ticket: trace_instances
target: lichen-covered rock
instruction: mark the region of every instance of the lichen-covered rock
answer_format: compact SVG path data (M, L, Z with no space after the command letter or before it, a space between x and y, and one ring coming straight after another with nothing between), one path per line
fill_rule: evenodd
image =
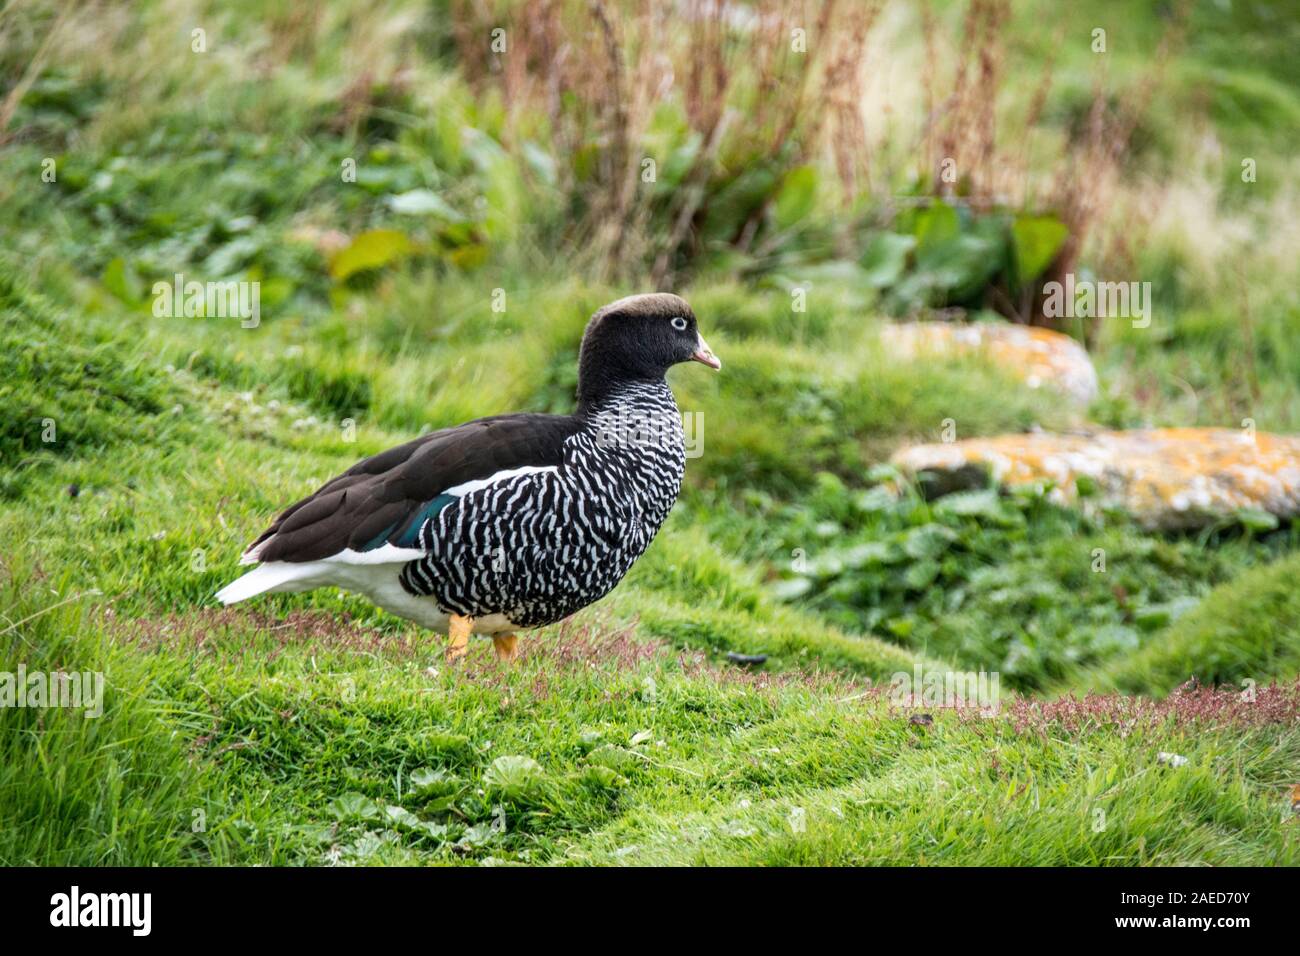
M1096 373L1086 350L1077 342L1068 336L1046 329L1003 322L980 322L968 324L923 322L886 325L882 331L882 346L891 354L911 359L924 354L961 354L978 353L1020 378L1032 388L1051 386L1085 406L1098 396L1098 382Z
M1300 513L1300 436L1283 436L1234 430L1186 428L1068 434L1019 434L903 448L893 456L893 463L908 474L928 473L941 493L991 477L1004 486L1031 485L1050 486L1049 497L1061 503L1076 503L1082 496L1108 507L1120 507L1149 529L1186 529L1259 511L1287 520Z

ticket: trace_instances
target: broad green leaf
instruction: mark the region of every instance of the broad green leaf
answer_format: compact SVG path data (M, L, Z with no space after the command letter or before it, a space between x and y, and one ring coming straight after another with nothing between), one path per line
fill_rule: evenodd
M408 215L431 215L452 222L461 222L465 218L440 196L431 190L420 188L387 197L387 204L393 212Z
M997 518L1001 516L1002 506L997 491L990 489L973 491L957 492L940 498L933 506L934 514L970 517Z
M432 732L422 738L422 742L433 751L445 754L459 754L469 750L472 742L467 735L442 732Z
M554 158L535 142L529 140L523 144L523 155L533 173L544 183L549 186L554 186L557 181L557 167Z
M1015 219L1011 226L1012 243L1015 257L1018 281L1023 287L1037 279L1053 260L1063 245L1068 235L1068 228L1054 216L1020 216Z
M637 766L639 761L633 752L624 748L607 744L594 749L587 757L588 762L593 765L607 767L615 771L622 771Z
M930 585L939 575L941 567L937 561L927 559L918 561L908 566L903 575L903 581L906 586L914 590L920 590Z
M337 281L343 281L355 274L366 270L383 268L409 255L414 247L404 232L388 229L377 229L361 233L354 238L349 246L343 249L334 257L330 267L331 276Z
M874 236L868 244L860 260L866 282L876 288L884 288L893 285L902 277L907 265L908 257L916 247L917 241L915 236L886 232L882 232Z
M896 506L898 502L898 495L886 485L880 484L872 487L854 497L854 505L860 511L867 513L875 513L888 511Z
M957 533L943 525L931 523L913 529L905 534L903 542L903 549L909 557L917 560L935 558L944 553L958 538Z
M134 269L121 257L116 257L107 264L100 281L108 291L122 302L133 306L141 303L143 295L142 284Z
M957 237L960 231L960 221L957 211L951 206L939 200L927 207L917 211L913 224L913 230L917 243L918 254L922 254Z
M408 166L384 166L371 163L360 163L356 171L356 185L368 193L375 195L398 192L415 187L419 180L417 171Z
M612 790L621 788L628 783L627 779L610 767L599 765L595 765L585 768L579 778L584 785L594 790Z
M777 185L776 174L768 167L759 166L747 169L724 186L710 197L701 231L704 240L729 241L738 234L748 219L773 193Z
M276 307L288 299L296 290L295 283L289 278L278 276L268 279L260 280L260 307L264 309Z
M496 758L488 769L483 778L485 789L509 799L522 799L537 794L546 783L546 775L540 764L530 757L518 755L508 755Z
M659 192L670 192L679 187L688 174L693 169L699 153L702 140L698 134L693 133L686 141L669 152L667 160L658 166L656 187Z
M1244 528L1251 531L1262 532L1272 531L1279 526L1279 520L1275 515L1262 509L1251 507L1242 507L1235 512L1234 516Z
M262 250L262 243L257 237L246 235L242 235L216 248L205 260L203 267L210 277L219 278L233 276L251 262Z
M996 242L987 236L965 234L918 250L917 275L926 277L930 288L941 291L950 300L967 298L980 290L1003 266L1003 255Z
M801 166L789 171L783 180L775 200L774 213L775 222L779 229L786 230L798 225L812 212L815 199L817 180L816 171L810 166Z
M380 819L382 814L381 809L373 800L359 793L349 792L336 797L329 803L327 809L339 821L350 822L371 821Z
M870 566L880 566L892 563L897 559L899 553L895 547L889 543L872 541L860 544L847 549L841 552L841 559L844 564L851 568L857 569Z
M396 805L389 805L384 808L384 819L391 825L401 829L418 830L422 828L422 821L412 813L404 808Z
M444 769L421 768L411 773L409 780L411 791L416 797L427 797L444 796L455 792L463 785L460 778Z

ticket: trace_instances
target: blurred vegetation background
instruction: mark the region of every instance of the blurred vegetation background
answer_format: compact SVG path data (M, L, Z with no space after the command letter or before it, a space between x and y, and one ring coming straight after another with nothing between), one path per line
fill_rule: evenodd
M703 450L668 528L605 608L642 638L709 655L767 652L771 670L820 669L877 680L921 660L1001 672L1005 686L1027 694L1096 688L1166 694L1195 672L1203 681L1294 679L1300 638L1291 527L1220 525L1191 536L1145 533L1121 515L1064 510L1040 496L976 492L947 501L883 494L889 453L907 441L936 441L947 418L963 437L1078 426L1202 425L1300 431L1300 10L1293 1L1103 2L732 2L380 0L371 3L9 0L0 9L0 525L14 550L1 558L9 622L6 653L107 653L139 699L158 700L186 741L204 735L203 702L261 693L237 665L206 671L199 695L177 664L122 658L123 622L168 619L193 638L241 549L273 511L355 460L423 431L506 410L569 411L581 328L595 307L629 292L671 288L689 298L725 368L717 377L679 368L670 377L683 410L704 414ZM977 357L907 359L882 347L884 324L913 318L1052 326L1088 346L1102 393L1083 411ZM1152 283L1152 326L1044 317L1043 285L1066 275ZM155 317L153 284L188 279L258 281L262 320ZM301 809L337 795L357 769L345 756L304 784L239 748L212 762L232 793L255 778ZM414 641L411 629L343 595L315 594L271 599L273 611L340 613L395 640ZM124 766L120 807L142 826L139 845L104 843L103 859L165 859L194 847L148 829L131 795L144 768ZM67 821L81 820L74 796L34 798L18 778L45 758L11 740L8 800L33 820L64 798ZM1169 860L1203 860L1214 841L1169 832ZM257 844L235 826L201 850L219 859ZM216 724L214 748L238 742L261 717ZM465 735L514 732L477 723L467 697ZM274 859L315 858L294 835ZM43 858L57 858L67 832L54 825ZM1110 556L1107 576L1089 571L1094 548ZM571 750L583 726L556 731Z

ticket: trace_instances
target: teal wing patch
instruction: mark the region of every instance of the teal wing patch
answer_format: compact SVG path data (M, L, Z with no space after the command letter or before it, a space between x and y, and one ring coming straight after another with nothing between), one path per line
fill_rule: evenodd
M448 505L457 500L457 495L441 494L406 518L390 526L365 545L361 550L366 551L374 550L388 543L401 547L418 547L418 538L420 530L426 522ZM399 527L403 528L396 538L391 537Z

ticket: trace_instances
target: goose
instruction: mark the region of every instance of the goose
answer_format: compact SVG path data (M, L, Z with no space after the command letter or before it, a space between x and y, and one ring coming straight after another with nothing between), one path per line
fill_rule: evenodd
M597 310L586 326L580 349L576 409L570 416L520 412L493 416L436 431L363 460L283 511L244 552L240 563L258 566L218 591L215 598L226 606L262 594L336 587L365 597L386 611L448 635L446 657L450 662L465 655L471 633L492 638L497 657L508 662L518 657L517 633L556 623L609 594L649 545L678 497L685 470L685 441L680 412L664 376L671 366L694 360L718 371L722 364L699 333L696 315L682 298L665 292L626 297Z

